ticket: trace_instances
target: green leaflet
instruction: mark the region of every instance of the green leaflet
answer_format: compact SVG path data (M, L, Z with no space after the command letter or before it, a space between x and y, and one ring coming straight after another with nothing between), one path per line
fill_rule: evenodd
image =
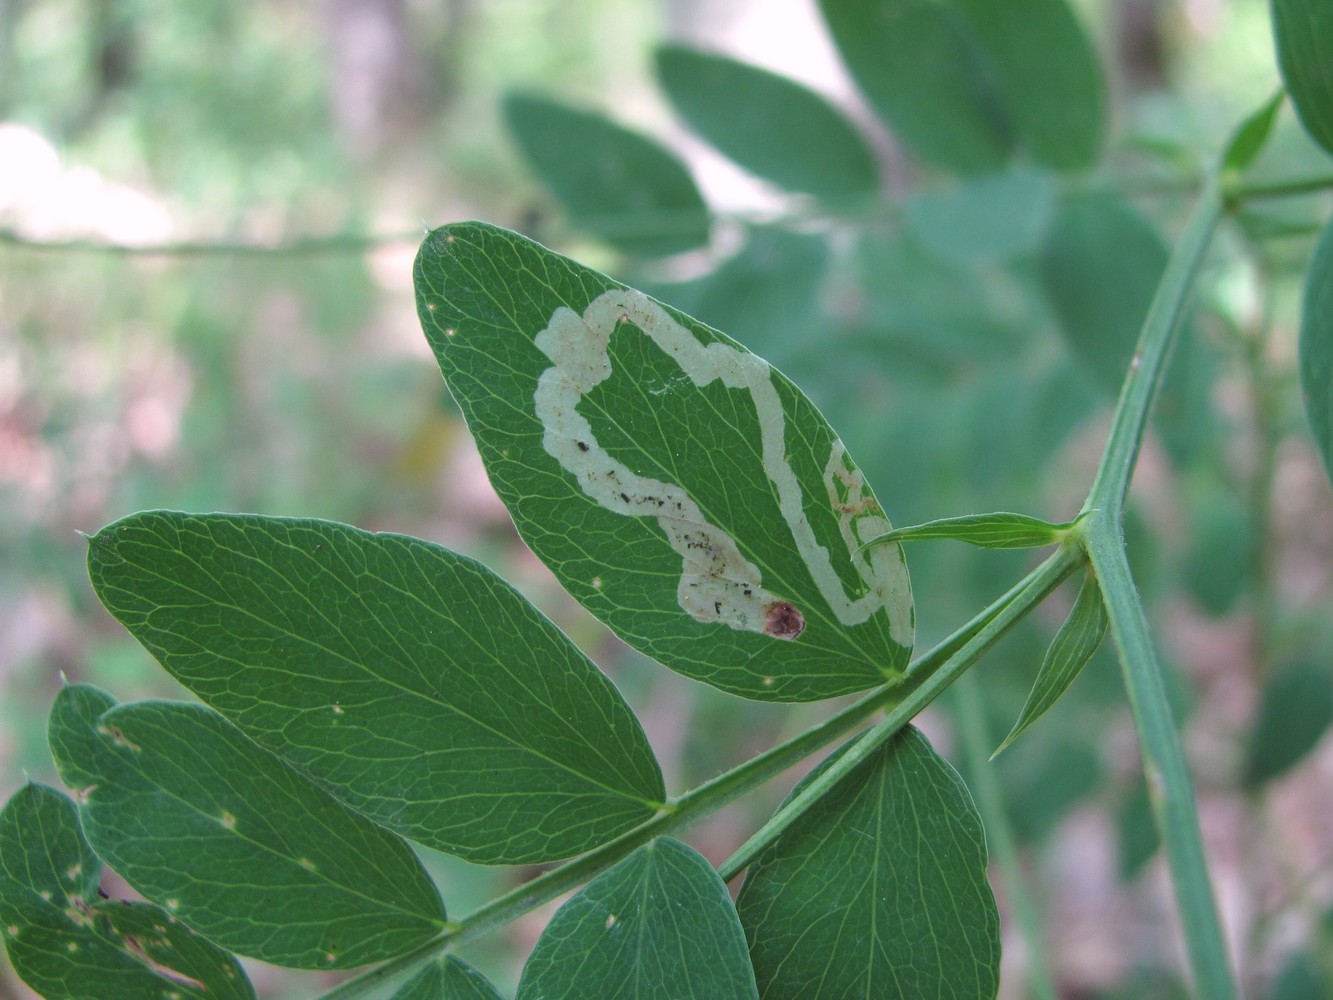
M985 75L976 38L956 11L933 0L820 0L821 11L845 64L862 92L897 137L926 161L966 174L998 167L1008 159L1012 139L993 80Z
M1237 494L1233 485L1216 473L1196 475L1186 486L1190 539L1179 566L1180 583L1203 611L1213 617L1221 617L1229 612L1244 593L1254 585L1254 567L1244 554L1254 552L1256 526L1254 522L1256 513L1246 498Z
M359 812L409 839L485 863L540 863L588 850L651 816L665 796L661 775L641 727L614 687L560 631L503 581L476 562L421 540L313 520L149 512L117 521L90 540L89 573L101 601L178 679L257 741Z
M74 803L47 786L29 784L14 795L0 813L0 935L6 944L11 965L20 978L44 997L74 1000L102 1000L106 998L175 997L181 1000L253 1000L255 994L239 963L154 905L99 898L101 864L82 835Z
M1138 335L1167 262L1167 249L1155 227L1120 196L1110 192L1091 192L1062 199L1041 251L1040 268L1043 286L1074 358L1110 399L1115 397L1132 359ZM1184 465L1208 444L1214 429L1210 398L1213 365L1210 355L1188 329L1183 330L1164 378L1153 420L1173 461Z
M419 315L451 391L462 409L495 487L524 539L574 597L633 646L679 672L747 697L766 700L812 700L860 690L900 675L912 645L913 615L906 567L896 546L854 555L861 543L892 528L856 466L822 416L789 380L724 335L515 234L484 224L462 223L431 232L418 254L415 272Z
M1285 92L1279 89L1268 101L1246 118L1234 132L1220 160L1223 170L1238 173L1248 168L1262 152L1272 133L1279 112L1286 98Z
M1305 948L1286 957L1282 967L1265 996L1265 1000L1328 1000L1333 994L1333 979L1327 970L1327 943L1330 935L1329 916L1326 912L1322 920L1323 926L1318 928L1310 935L1313 939Z
M1297 115L1308 133L1326 150L1333 154L1333 77L1328 70L1333 61L1333 6L1323 0L1271 0L1271 11L1279 68Z
M909 1000L925 997L976 1000L994 996L998 987L999 920L986 872L987 854L980 817L962 780L910 726L852 771L755 861L749 870L737 903L762 997L766 1000L849 1000L868 997ZM821 774L822 767L797 786L794 795Z
M390 1000L504 1000L500 992L472 967L451 955L445 955L429 964L395 992Z
M1249 736L1243 780L1247 787L1256 788L1290 770L1319 742L1333 721L1333 672L1326 660L1301 658L1284 663L1266 679L1256 718Z
M434 937L443 929L445 912L435 887L405 842L345 808L203 705L168 702L143 702L119 706L105 693L82 684L61 690L50 717L50 744L63 781L78 791L81 825L93 847L138 891L223 947L264 961L300 968L346 968L395 957Z
M1133 880L1142 868L1156 853L1162 842L1153 818L1151 800L1146 780L1142 775L1137 775L1132 786L1123 794L1115 809L1118 873L1121 881L1127 883Z
M949 189L928 191L909 198L903 205L904 217L912 234L922 247L942 261L963 265L979 261L1009 259L1030 252L1037 245L1052 214L1056 190L1048 173L1030 168L1015 168L968 178Z
M1118 194L1096 192L1077 195L1062 201L1041 254L1041 279L1073 355L1111 398L1118 392L1141 326L1167 261L1167 249L1155 228Z
M529 94L510 94L504 104L506 122L538 177L567 211L573 223L631 255L660 256L686 251L707 244L709 236L708 210L686 166L676 156L657 143L594 112L572 108L547 98Z
M826 237L795 232L775 226L748 226L745 246L707 275L684 282L655 285L648 289L651 295L717 329L724 329L750 350L780 367L825 350L807 334L828 320L820 304L820 289L829 276L831 252Z
M690 127L741 167L784 188L814 195L837 208L841 203L851 208L879 188L877 163L858 130L824 98L791 79L727 57L678 46L662 46L656 53L657 76L673 106Z
M1047 651L1028 697L1012 730L992 755L992 759L1017 739L1033 722L1050 709L1074 681L1101 644L1109 625L1106 608L1095 576L1089 569L1068 617L1056 635Z
M1084 728L1038 727L991 764L999 772L1007 810L1019 839L1031 843L1039 843L1047 839L1072 809L1087 799L1107 782L1106 765L1101 756L1102 748L1093 742L1100 734L1090 735Z
M660 998L707 998L711 1000L757 1000L755 981L738 916L724 884L709 862L688 846L670 839L658 839L639 849L586 886L559 909L543 933L523 970L515 1000L584 1000L596 997L653 1000Z
M865 543L865 547L891 542L928 539L954 539L984 548L1005 549L1039 547L1060 543L1081 518L1057 524L1026 515L1006 512L998 512L939 519L892 530Z
M1105 127L1105 99L1100 67L1094 47L1067 0L947 0L946 5L958 9L974 33L1020 142L1030 151L1035 161L1054 170L1069 171L1088 169L1097 163Z
M1329 222L1321 236L1307 271L1298 351L1300 375L1308 421L1327 473L1333 480L1333 222Z

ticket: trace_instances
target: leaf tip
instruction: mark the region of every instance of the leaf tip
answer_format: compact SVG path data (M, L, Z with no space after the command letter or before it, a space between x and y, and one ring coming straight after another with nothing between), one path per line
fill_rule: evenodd
M997 757L1013 743L1019 734L1012 731L987 758L988 763L995 761Z

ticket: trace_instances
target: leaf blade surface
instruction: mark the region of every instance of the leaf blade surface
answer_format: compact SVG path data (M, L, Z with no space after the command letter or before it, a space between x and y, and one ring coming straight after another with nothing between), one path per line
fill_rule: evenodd
M83 837L74 803L54 789L32 783L15 794L0 813L0 926L14 971L43 996L98 1000L106 997L153 998L173 994L183 1000L254 1000L254 991L238 962L155 906L100 898L99 885L102 864Z
M826 421L790 381L722 334L515 234L477 222L436 229L424 242L416 264L418 311L442 371L474 434L488 472L523 538L575 598L634 647L681 673L744 696L764 700L811 700L862 689L900 675L913 639L910 585L900 551L890 546L863 558L853 555L863 541L891 527L860 472Z
M485 566L424 541L314 520L148 512L118 521L93 537L89 553L90 574L101 601L178 679L254 739L364 815L410 839L484 863L524 863L554 860L592 847L651 816L665 796L659 768L638 722L613 686L553 624Z
M346 968L391 958L427 941L443 929L445 913L436 889L405 842L352 812L244 736L214 711L197 704L146 701L117 707L105 693L81 684L62 689L51 712L51 746L63 781L79 790L81 824L94 848L140 893L227 949L277 964L300 968Z
M524 969L516 1000L580 1000L587 997L649 998L668 997L706 997L721 1000L750 1000L758 996L741 926L725 885L710 864L689 846L669 839L660 839L642 847L590 883L559 909L542 935Z
M744 169L787 189L812 194L834 206L874 192L879 180L875 159L856 128L824 98L788 77L721 55L676 45L659 47L655 62L659 81L678 113L692 129Z
M514 93L505 98L504 111L506 122L534 171L568 213L573 223L631 255L660 256L688 251L709 242L708 210L690 172L679 158L658 143L595 112L575 108L539 95Z
M1333 153L1333 75L1328 70L1333 61L1333 7L1319 0L1271 0L1271 15L1280 71L1298 117L1310 136L1328 152Z
M1307 419L1326 472L1333 482L1333 221L1325 227L1317 245L1306 275L1298 350L1299 371Z
M950 539L962 541L979 547L999 549L1040 547L1060 543L1077 522L1052 523L1027 515L1008 512L997 512L988 514L966 515L940 519L895 529L866 543L870 545L894 541L937 539Z
M976 35L1019 138L1039 164L1061 171L1084 170L1096 164L1105 126L1105 98L1100 68L1093 45L1067 0L1007 0L1001 4L987 0L952 0Z
M391 1000L505 1000L497 989L478 972L466 963L451 955L447 955L426 966L393 994Z
M763 999L842 1000L871 996L889 998L939 997L966 1000L994 996L998 988L999 924L994 899L986 879L986 847L980 819L962 780L910 726L850 773L751 865L737 902ZM795 792L819 775L818 769Z
M965 174L996 168L1007 160L1012 141L1009 125L1000 111L993 83L981 69L977 43L963 19L945 5L924 0L821 0L820 8L835 43L855 82L893 133L924 160Z
M992 755L992 759L1012 743L1034 722L1049 710L1075 680L1101 644L1109 626L1107 611L1095 576L1088 570L1071 611L1049 646L1028 697L1011 731Z

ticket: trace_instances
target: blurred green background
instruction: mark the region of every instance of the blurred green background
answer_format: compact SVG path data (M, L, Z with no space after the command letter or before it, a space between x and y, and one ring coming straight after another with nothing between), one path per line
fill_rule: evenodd
M958 217L930 198L954 188L902 151L853 91L812 2L743 0L342 0L172 4L154 0L0 0L0 799L29 778L58 784L45 745L45 716L62 677L100 684L120 699L185 695L97 605L84 574L84 533L137 509L158 507L317 516L429 538L487 561L563 625L615 679L641 716L676 793L820 718L826 706L754 706L684 680L631 654L568 600L514 537L418 330L409 278L423 228L472 217L511 226L645 289L737 337L795 378L837 426L896 524L1004 508L1062 520L1077 512L1096 461L1123 360L1094 337L1151 285L1200 165L1277 86L1265 4L1250 0L1082 0L1075 6L1105 65L1111 126L1100 164L1082 178L1024 177ZM1299 276L1328 203L1317 197L1259 204L1221 232L1137 482L1130 540L1185 725L1217 892L1248 996L1327 998L1333 941L1333 740L1333 498L1306 438L1293 374ZM1063 997L1182 997L1174 924L1115 660L1104 650L1055 711L990 767L1015 835ZM814 206L745 175L685 130L654 77L653 48L669 40L729 53L801 79L851 111L881 160L882 209L829 223ZM686 156L714 214L709 248L665 261L635 259L579 230L541 186L503 124L502 97L514 89L559 98L654 136ZM924 649L1014 582L1028 559L942 543L909 550ZM1070 594L1064 593L974 671L992 749L1010 726ZM464 912L529 874L431 857L451 912ZM693 830L692 842L716 861L726 856L784 792L777 786ZM478 944L464 956L510 989L545 914ZM1255 179L1319 173L1320 158L1286 112ZM921 721L929 737L969 775L953 696ZM335 980L256 969L263 996L312 996ZM1007 918L1003 997L1025 997L1025 947ZM1114 233L1109 262L1088 257L1085 223ZM31 996L0 966L0 998ZM968 228L993 210L991 230Z

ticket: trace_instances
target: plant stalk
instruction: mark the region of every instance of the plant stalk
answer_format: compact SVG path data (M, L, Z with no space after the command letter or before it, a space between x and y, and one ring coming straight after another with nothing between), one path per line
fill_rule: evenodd
M1139 739L1142 761L1155 819L1164 846L1193 975L1196 996L1217 1000L1233 1000L1237 995L1213 895L1203 847L1194 795L1178 730L1117 525L1101 521L1087 536L1088 553L1100 581Z
M1207 178L1154 296L1116 409L1108 441L1084 510L1090 513L1082 528L1088 556L1100 582L1136 726L1156 823L1164 845L1197 995L1212 1000L1233 1000L1236 992L1205 861L1194 795L1180 739L1142 607L1128 564L1122 529L1125 499L1143 439L1149 414L1205 252L1225 205L1216 177Z
M1110 433L1092 486L1081 512L1098 511L1103 519L1119 522L1123 514L1124 502L1142 444L1152 404L1163 377L1176 331L1186 308L1198 269L1224 208L1217 180L1211 176L1205 183L1160 282L1149 309L1117 405Z

